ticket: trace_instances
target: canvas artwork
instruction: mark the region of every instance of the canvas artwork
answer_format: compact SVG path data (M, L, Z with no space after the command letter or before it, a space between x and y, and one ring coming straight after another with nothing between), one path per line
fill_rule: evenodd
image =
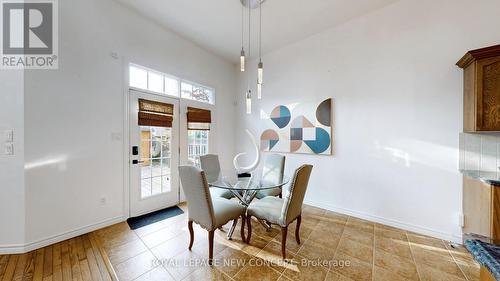
M264 128L260 138L261 144L261 150L266 151L314 154L323 155L332 155L333 151L333 129L332 118L333 100L329 98L317 104L302 104L278 105L268 113L264 112L260 115L264 116Z

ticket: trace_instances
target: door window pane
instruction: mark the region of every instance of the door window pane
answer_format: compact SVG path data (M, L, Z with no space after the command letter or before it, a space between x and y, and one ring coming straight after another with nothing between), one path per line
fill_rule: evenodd
M167 128L159 127L151 127L151 139L154 141L161 141L162 137L165 136L166 136L167 132L165 131L169 130Z
M151 166L150 163L149 159L144 159L146 160L142 160L143 162L141 166L141 179L144 179L151 178L152 174Z
M209 131L195 130L188 130L188 164L191 165L199 166L199 156L201 156L209 153L209 140L208 142L209 135Z
M150 178L141 179L141 198L143 198L148 197L152 195L151 184L151 178L149 177Z
M171 171L170 169L171 153L170 149L171 145L171 140L172 128L141 126L141 157L143 162L141 168L141 198L145 198L151 196L171 191L170 180Z
M155 92L162 93L164 93L163 84L164 84L163 80L163 76L162 74L150 71L148 73L148 90Z
M152 162L152 166L151 164L152 170L152 177L162 176L160 175L162 175L161 164L162 166L161 159L153 159Z
M163 158L162 161L162 172L161 170L162 175L170 175L170 169L171 165L170 162L170 158Z
M151 158L156 159L161 158L161 141L158 141L152 140L151 145ZM160 138L159 140L161 140Z
M154 195L162 193L161 177L153 177L152 180L152 184L151 191L152 189L151 195Z
M146 70L134 66L130 66L129 71L129 82L131 87L134 87L143 89L147 89L147 84L148 74Z

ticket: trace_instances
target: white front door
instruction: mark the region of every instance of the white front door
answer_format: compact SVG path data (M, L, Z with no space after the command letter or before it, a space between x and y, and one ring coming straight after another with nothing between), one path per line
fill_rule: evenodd
M130 216L133 217L148 213L175 205L179 203L179 180L178 176L179 154L179 100L153 94L130 90L129 104L130 106L129 110L130 114L129 120L130 144L129 156L130 186ZM142 99L164 103L172 104L174 108L172 127L140 126L138 117L139 105L139 99Z

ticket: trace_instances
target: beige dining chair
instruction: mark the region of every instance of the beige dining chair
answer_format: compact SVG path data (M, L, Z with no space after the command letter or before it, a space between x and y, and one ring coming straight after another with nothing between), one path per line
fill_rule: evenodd
M262 172L262 181L268 184L272 184L277 185L283 181L285 165L285 156L278 154L271 154L266 156ZM277 188L261 190L257 192L256 196L259 200L267 196L277 196L282 197L282 187L277 187Z
M193 222L195 222L208 231L209 247L209 264L212 264L213 254L213 248L214 234L215 230L232 220L236 224L240 215L242 219L241 236L245 242L244 228L245 220L245 207L237 202L221 198L211 198L205 172L197 167L191 166L179 166L179 172L182 186L187 200L188 208L188 227L190 234L189 251L192 248L194 240Z
M212 183L217 181L221 179L221 170L218 155L212 154L207 154L199 157L201 170L205 171L205 173L208 183ZM213 198L222 197L226 199L230 199L234 197L230 190L225 190L220 188L210 187L210 193Z
M250 204L247 209L247 219L248 231L246 243L250 243L251 233L251 216L258 218L256 219L265 220L267 223L281 226L282 240L282 256L284 260L286 257L286 243L288 227L289 224L296 220L297 222L295 233L296 241L300 245L300 239L299 235L301 219L302 206L313 165L303 165L295 171L292 181L290 185L288 194L286 194L285 198L278 198L269 196Z

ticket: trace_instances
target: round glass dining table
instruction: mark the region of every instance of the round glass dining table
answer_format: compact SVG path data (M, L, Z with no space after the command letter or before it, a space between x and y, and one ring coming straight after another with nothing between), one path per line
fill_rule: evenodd
M231 179L227 177L223 177L216 181L208 183L210 187L224 189L230 191L240 202L240 203L246 207L248 207L259 191L268 190L281 187L285 185L289 182L289 178L285 176L281 181L271 181L263 179L260 175L255 175L251 177L235 178ZM228 239L231 239L233 233L236 226L236 223L233 222L227 235ZM260 221L263 226L267 229L271 227L263 221Z

